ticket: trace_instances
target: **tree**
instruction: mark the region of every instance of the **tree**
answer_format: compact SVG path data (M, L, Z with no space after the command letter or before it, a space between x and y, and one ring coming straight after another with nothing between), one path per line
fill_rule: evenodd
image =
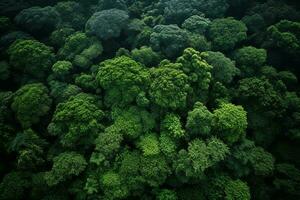
M225 192L226 196L225 199L228 200L250 200L250 191L248 185L240 180L232 180L228 182L227 183L225 187Z
M189 83L192 89L191 94L196 97L196 101L201 100L201 101L205 101L211 80L211 74L212 66L208 64L204 58L206 57L205 52L204 54L197 51L191 48L188 48L184 50L183 55L178 58L176 62L181 64L182 65L181 69L182 69L184 73L188 75Z
M213 48L216 50L223 51L228 51L233 50L236 45L237 44L247 38L247 29L246 25L242 22L229 17L229 18L216 19L212 22L208 32L209 37L212 41Z
M152 133L146 135L141 137L139 142L137 146L142 150L144 156L153 156L159 154L160 152L159 142L157 137L156 134Z
M258 49L254 47L250 46L246 47L244 47L240 49L237 50L234 55L234 58L237 64L241 69L243 73L244 74L249 76L255 74L259 69L261 67L266 63L267 59L267 53L265 49Z
M230 103L224 103L226 104L221 104L220 108L214 110L213 115L213 128L216 132L227 144L231 145L236 142L245 137L245 133L247 126L247 114L245 110L244 110L242 106L237 106Z
M108 199L117 199L124 198L128 195L128 191L126 187L126 186L125 182L124 184L119 174L109 171L111 172L106 172L101 178L101 184L103 188L105 196Z
M99 1L98 2L98 6L99 10L106 10L115 8L118 9L126 11L127 9L126 1L122 0L101 0Z
M149 78L149 74L147 70L141 65L130 58L125 56L121 56L113 59L107 60L101 63L97 74L96 79L102 88L107 92L105 95L105 101L107 105L116 105L123 106L135 101L137 97L147 86Z
M97 83L96 78L94 75L86 74L83 73L81 74L75 78L75 84L81 88L86 91L97 91L98 87Z
M209 136L212 126L213 114L200 102L196 102L192 111L188 112L188 115L186 125L187 132L192 136Z
M91 158L91 162L97 164L95 165L100 165L105 159L108 160L114 157L116 153L118 153L120 149L123 138L122 134L119 132L118 128L112 125L112 126L107 127L104 132L97 137L95 141L95 151L92 155Z
M58 12L61 18L61 22L60 26L67 27L71 27L75 29L75 30L79 30L83 28L84 28L85 22L86 22L86 18L84 14L84 10L82 6L77 2L73 1L66 1L64 2L59 2L54 6L56 11Z
M146 110L142 109L141 108L132 106L132 107L123 110L121 109L117 109L113 110L112 115L112 117L114 121L113 126L125 137L131 139L135 139L144 134L147 133L152 130L155 126L155 119L153 115Z
M213 18L222 17L226 11L228 7L227 1L223 0L213 0L209 1L201 0L186 0L182 1L176 0L161 0L160 2L161 6L160 6L164 12L164 16L168 22L177 23L181 24L180 23L189 17L193 15L203 13L208 17Z
M26 170L32 170L37 169L40 165L44 163L43 155L45 154L44 149L46 146L47 142L43 139L38 136L32 129L27 129L22 132L18 133L10 145L10 151L15 152L16 152L18 156L17 155L16 163L19 169Z
M275 90L274 86L271 84L269 80L264 78L260 79L255 77L251 78L247 78L240 80L239 84L238 93L240 101L241 102L247 107L251 105L252 105L251 108L257 110L261 109L264 110L272 110L275 112L279 111L279 113L282 112L282 98L279 92Z
M33 84L29 84L25 85L15 92L14 97L14 99L11 106L13 111L15 112L18 120L24 128L28 128L37 123L40 121L40 118L46 115L50 109L52 101L48 94L49 92L48 90L43 84L39 83L35 83Z
M275 161L271 153L265 151L264 149L260 147L255 147L257 148L253 148L249 153L250 154L250 158L249 160L254 169L255 175L261 176L265 176L272 175L274 168L274 163Z
M50 96L54 98L56 104L67 101L70 97L75 96L83 91L77 86L72 84L68 84L63 82L53 80L49 82L50 88Z
M73 28L67 27L62 27L64 28L60 28L52 32L50 36L49 35L50 44L56 48L62 48L60 47L64 46L65 42L69 36L75 33L75 30Z
M190 160L195 174L200 175L208 168L212 166L225 159L225 158L229 152L229 149L226 144L225 144L220 140L216 138L213 138L209 140L208 139L207 144L203 141L199 139L196 139L190 142L188 148L188 155Z
M58 54L59 59L64 60L71 61L74 65L80 67L78 68L86 69L91 67L92 63L92 61L100 55L102 54L103 49L102 45L100 41L93 37L89 37L84 33L81 32L77 32L73 34L69 36L68 36L63 47L59 49Z
M58 104L56 108L51 122L48 127L49 133L55 136L58 136L61 144L65 147L73 148L79 145L83 145L86 147L90 146L92 141L96 138L98 134L102 129L101 120L103 119L104 115L103 111L100 109L96 99L92 96L87 94L82 93L70 98L70 99L65 102Z
M163 52L168 58L172 58L176 57L181 54L183 50L187 47L188 47L189 41L189 36L187 31L178 27L177 25L158 25L153 28L153 32L150 36L150 43L153 50Z
M160 107L165 108L175 109L180 108L184 108L186 105L187 96L189 87L188 83L188 79L187 75L180 70L176 68L176 64L169 63L161 66L157 68L152 68L150 72L151 76L151 82L149 92L151 100Z
M166 189L162 189L157 195L156 199L159 200L178 200L178 198L176 192L172 190Z
M47 35L56 28L57 25L60 21L60 17L59 13L52 7L48 6L43 8L41 7L33 7L22 10L15 18L15 21L17 25L21 27L25 30L33 34L38 36L43 35Z
M283 20L278 23L269 27L267 31L267 37L264 45L265 47L274 48L278 48L288 55L292 56L292 58L297 58L297 54L298 56L300 52L300 38L299 34L300 28L300 23L286 20Z
M106 40L112 38L119 37L120 35L122 30L127 26L129 17L127 13L125 11L117 9L111 9L109 10L105 10L94 13L88 21L87 20L86 26L86 30L87 34L94 35L98 37L100 39Z
M182 127L181 121L179 116L173 113L168 113L170 114L167 114L161 123L161 131L162 131L168 135L169 137L174 138L182 138L185 134L185 132L183 128Z
M166 180L171 171L169 167L165 158L161 155L157 155L155 156L142 156L141 159L141 165L140 171L141 175L146 183L153 187L157 187L163 184Z
M0 184L0 199L7 200L11 199L12 200L17 200L23 198L25 194L26 189L30 187L29 186L30 183L26 176L26 174L22 172L16 172L12 171L4 176L1 183Z
M46 172L44 177L46 181L49 186L54 186L75 176L78 176L81 172L85 170L87 163L84 157L81 155L75 152L64 152L53 158L53 164L52 169L48 172Z
M131 55L132 59L140 63L145 65L146 67L150 67L157 66L161 60L161 56L156 52L153 51L151 47L148 47L144 46L138 49L134 49L131 51Z
M214 80L224 84L228 84L231 83L231 82L235 76L239 74L239 69L235 67L235 62L225 56L223 53L219 52L208 51L206 56L204 58L207 62L208 64L212 66L212 77Z
M63 80L64 80L65 76L70 74L71 71L73 67L72 63L68 61L58 61L52 66L52 70L55 76Z
M183 22L182 27L193 33L204 35L208 29L210 25L211 21L209 18L205 18L202 14L201 16L197 15L194 15L190 17Z
M35 40L18 40L9 47L8 52L10 64L15 69L19 71L23 74L27 74L35 78L39 78L40 79L44 77L50 68L54 60L54 56L53 49L47 46L46 45Z

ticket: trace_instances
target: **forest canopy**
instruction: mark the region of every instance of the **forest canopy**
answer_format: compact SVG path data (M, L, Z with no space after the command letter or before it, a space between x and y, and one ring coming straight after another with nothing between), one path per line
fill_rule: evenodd
M51 0L1 0L0 5L0 200L205 200L300 200L300 3L296 0Z

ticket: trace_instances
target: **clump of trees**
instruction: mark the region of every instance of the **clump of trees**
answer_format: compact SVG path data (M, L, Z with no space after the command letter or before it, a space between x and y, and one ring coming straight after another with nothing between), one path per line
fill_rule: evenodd
M300 75L300 18L299 5L296 1L280 0L247 1L243 0L75 0L36 1L2 0L0 6L0 200L13 200L26 199L41 200L56 199L63 200L74 199L117 200L121 199L170 200L241 200L300 199L300 92L298 80Z

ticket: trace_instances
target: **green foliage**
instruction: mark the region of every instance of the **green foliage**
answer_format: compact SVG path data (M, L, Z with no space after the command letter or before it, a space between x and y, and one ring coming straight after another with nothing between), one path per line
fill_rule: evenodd
M199 139L196 139L190 142L188 148L188 155L192 165L193 169L197 175L205 172L203 171L210 167L225 159L226 156L229 152L229 148L220 140L216 138L211 138L207 143L207 144L203 141Z
M66 147L74 147L78 145L85 145L89 146L93 140L97 135L102 128L101 121L104 116L103 111L99 107L96 99L92 96L87 94L81 93L71 98L67 101L63 103L59 103L57 106L53 116L52 121L49 125L48 128L49 133L53 135L58 136L61 144Z
M169 167L165 158L161 155L158 155L154 156L148 156L146 157L142 156L141 159L141 165L140 172L146 183L153 187L157 187L164 183L165 182L167 177L170 175L171 171Z
M39 7L33 7L22 10L15 18L15 23L16 21L17 25L21 27L27 31L33 34L37 34L37 33L46 35L50 33L55 29L60 20L60 16L59 13L52 7L48 6L43 8Z
M0 29L1 33L3 33L7 32L10 28L12 24L11 23L11 22L9 18L4 16L0 16Z
M9 57L10 65L20 72L20 73L27 74L35 78L43 78L46 74L50 68L54 60L54 54L52 48L47 46L46 45L35 40L18 40L9 47L8 52Z
M103 188L106 199L118 199L126 197L128 192L125 184L123 182L122 184L121 178L117 173L111 172L106 172L101 178L101 184Z
M119 131L117 127L113 126L109 126L111 127L106 128L104 132L97 137L95 141L95 150L101 154L99 155L96 154L98 153L93 153L95 154L91 156L94 160L93 156L99 156L103 155L108 157L113 155L113 153L115 153L119 151L121 143L123 139L122 135Z
M161 190L158 194L156 198L158 200L177 200L178 198L175 191L170 190L166 189L162 189L164 190Z
M216 132L226 143L230 145L238 141L244 137L245 137L245 134L247 126L247 114L245 110L244 110L242 106L238 106L228 103L224 104L221 104L220 108L214 110L213 115L213 128Z
M93 59L97 58L98 56L102 54L103 48L101 42L99 41L95 38L88 37L85 33L80 32L76 32L66 38L65 43L63 47L59 49L58 54L59 58L63 60L67 60L72 62L74 65L84 69L91 67Z
M235 76L239 74L239 68L238 70L235 66L235 62L225 56L223 53L219 52L208 51L206 56L205 59L209 65L210 64L213 68L212 69L212 77L214 80L224 84L228 84L231 83L231 82Z
M45 173L45 177L44 177L46 181L49 186L54 186L75 176L77 176L86 168L87 164L84 157L81 155L77 153L73 152L64 152L53 158L53 164L52 169L48 172Z
M180 138L184 136L185 135L185 131L183 129L181 124L180 117L172 113L168 114L167 114L161 124L161 130L165 132L166 134L172 138Z
M71 62L67 61L57 61L52 67L52 71L54 72L55 76L64 78L63 77L69 74L72 69L72 67L73 67Z
M272 173L274 169L274 162L275 162L273 157L272 154L271 154L267 152L262 148L260 147L259 147L252 149L249 153L250 157L251 156L249 161L252 165L254 169L255 174L259 176L263 176L272 175Z
M267 53L265 49L258 49L254 47L250 46L246 47L244 47L236 51L234 56L237 64L241 69L244 75L252 75L256 73L257 73L258 69L263 66L266 62L267 58Z
M189 88L187 75L180 70L175 68L179 65L175 64L169 63L164 64L163 62L161 67L156 68L152 68L150 72L151 76L151 82L149 92L151 100L156 104L163 108L168 108L172 109L183 108L186 106L187 95Z
M56 30L52 32L49 38L51 44L55 47L59 48L63 46L67 38L71 35L75 33L75 30L73 28L65 27L63 28L61 28Z
M50 81L49 86L50 84L50 96L54 98L56 103L64 102L68 100L71 96L75 96L80 93L81 93L81 89L75 85L69 84L63 82L55 81Z
M209 27L211 22L210 19L203 17L205 16L194 15L186 19L182 25L183 28L186 29L191 32L204 35Z
M117 110L112 113L112 118L114 119L114 123L113 126L121 133L125 136L131 139L135 139L144 133L146 133L152 129L155 125L154 116L147 111L143 109L141 109L137 107L129 107L131 108L125 110L121 110L115 109Z
M29 129L27 129L20 133L18 133L10 145L10 151L16 152L18 155L16 161L16 163L19 169L27 170L30 169L30 170L35 169L40 165L44 163L43 154L45 154L44 149L46 145L47 144L45 140L40 138L33 130Z
M130 199L155 200L266 200L279 199L300 200L300 162L299 158L300 128L299 60L300 50L300 10L296 0L77 0L0 0L0 194L0 200L32 199L37 200L113 200Z
M138 62L143 64L148 67L150 67L158 65L161 60L161 56L156 52L153 51L152 48L144 46L138 49L134 49L131 51L131 55L132 59Z
M148 71L141 66L141 65L130 58L125 56L121 56L113 59L104 61L100 65L96 79L102 88L107 92L105 96L105 100L108 105L114 105L116 104L120 106L128 104L135 101L137 97L143 90L146 85L147 88L148 79L149 81L149 76Z
M12 171L4 176L1 183L0 184L0 199L3 200L17 200L23 198L25 194L26 189L29 187L29 182L26 178L26 176L24 173L20 172L14 172Z
M160 153L159 142L157 136L154 134L152 133L141 137L140 142L139 140L138 146L142 151L144 156L152 156L156 155Z
M55 5L55 9L59 14L61 18L62 24L60 24L60 26L69 27L71 27L77 30L83 28L85 24L86 20L84 14L84 10L80 4L74 1L66 1L64 2L60 2Z
M88 91L93 91L97 90L98 86L97 88L97 83L96 78L92 75L86 74L82 74L77 77L76 76L75 83L75 84L79 86L81 88Z
M9 64L5 61L0 61L0 81L7 80L9 78L10 74L10 68Z
M168 58L172 58L176 57L181 54L183 50L187 47L188 47L189 41L189 36L187 31L178 27L177 25L158 25L153 28L153 32L150 37L150 43L153 50L163 52Z
M50 108L52 101L48 94L48 90L43 84L39 83L35 83L33 84L29 84L25 85L15 92L14 97L14 99L11 106L16 115L16 116L18 120L24 128L28 128L32 125L38 123L40 120L40 118L46 115L50 109Z
M226 11L228 7L227 1L223 0L212 0L208 1L202 0L182 0L184 1L176 0L160 0L161 7L163 8L164 13L164 17L165 17L167 21L174 23L180 23L192 15L204 13L207 16L213 18L220 17L224 16L223 15Z
M239 84L238 93L241 102L245 102L245 105L248 105L253 104L252 109L274 110L280 111L282 107L282 100L281 95L277 92L272 84L266 79L260 79L255 77L253 78L246 78L241 80Z
M120 36L121 32L126 26L128 24L128 20L129 16L128 15L125 11L117 9L111 9L109 10L105 10L94 13L88 21L87 20L86 26L86 30L87 34L95 35L96 36L100 39L106 40L111 38L118 37Z
M196 102L192 111L188 112L188 115L186 124L186 128L188 132L191 136L209 136L212 126L213 114L200 102Z
M283 163L281 163L276 165L276 170L277 176L274 181L274 186L282 192L287 194L292 195L298 196L299 194L299 188L300 174L300 170L293 165L291 164Z
M178 58L177 59L177 63L183 64L182 65L182 69L184 73L188 75L189 82L192 87L192 94L194 93L196 100L200 100L204 101L206 99L206 95L208 91L211 80L211 74L212 66L207 63L205 59L204 59L206 55L205 53L201 53L191 48L186 48L188 49L185 49L182 56Z
M228 51L233 50L236 45L237 44L247 38L247 28L243 22L236 20L232 18L223 18L221 19L217 19L213 21L212 22L208 32L209 37L212 41L213 48L216 50L223 51Z
M230 181L226 184L225 189L226 196L225 199L228 200L250 200L250 193L249 188L246 183L245 183L240 180L236 180L234 181Z
M286 20L283 20L278 23L269 27L267 31L267 37L268 37L265 45L270 48L275 47L279 48L284 52L293 57L297 57L298 54L299 56L300 48L300 37L299 33L300 29L300 23Z

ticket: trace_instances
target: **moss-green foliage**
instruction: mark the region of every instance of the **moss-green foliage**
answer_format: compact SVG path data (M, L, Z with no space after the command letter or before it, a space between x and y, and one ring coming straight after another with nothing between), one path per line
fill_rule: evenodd
M205 34L211 22L210 19L203 17L205 16L193 15L184 21L182 25L183 28L189 30L191 32L199 34Z
M155 104L164 108L172 108L170 109L184 108L186 105L187 97L187 93L189 89L188 80L187 74L182 73L184 72L179 69L174 68L178 65L172 63L164 64L163 62L161 67L151 69L150 74L151 72L151 82L149 91L151 100L152 99Z
M26 9L22 10L16 17L15 20L17 24L25 30L33 34L37 35L48 34L55 29L57 25L60 21L60 17L59 13L52 7L48 6L46 7L33 7Z
M83 156L77 153L73 152L64 152L55 157L54 156L52 169L48 172L45 173L45 177L44 177L48 185L51 186L56 185L74 176L78 176L85 168L87 164Z
M55 111L51 122L48 127L50 134L58 136L62 145L66 147L73 147L77 145L85 145L89 146L91 141L93 141L92 138L95 138L101 129L102 129L101 120L104 116L104 112L100 109L96 99L92 96L82 93L70 98L67 102L58 104Z
M246 25L242 22L234 19L232 18L224 18L222 19L217 19L213 21L212 22L209 29L209 33L208 34L212 41L213 48L216 50L222 51L226 51L233 50L236 45L237 44L247 38L247 29Z
M182 29L176 25L158 25L153 28L153 32L150 37L150 43L152 48L156 51L160 51L164 53L167 57L172 58L176 57L181 54L184 49L189 46L189 36L187 31L183 29Z
M54 56L53 49L49 47L42 43L35 40L18 40L12 44L8 49L9 61L12 67L13 67L22 74L26 74L35 78L41 78L45 77L51 66L54 60Z
M129 103L134 102L139 94L143 91L146 86L147 88L149 77L149 72L140 64L136 62L130 58L125 56L121 56L123 57L119 57L109 60L107 60L101 63L96 78L101 87L106 91L105 100L108 105L112 105L116 104L121 105L125 105Z
M126 26L127 25L129 16L128 15L125 11L117 9L111 9L109 10L105 10L94 13L92 17L87 21L86 28L86 32L89 34L97 36L100 39L104 39L104 40L116 37L119 37L121 32Z
M229 181L225 187L225 192L226 196L225 199L228 200L250 200L250 194L249 187L243 182L239 180L235 180L237 181Z
M213 114L200 102L196 102L192 111L188 112L187 122L186 124L186 128L188 132L191 136L208 136L210 133L212 126Z
M214 80L224 84L228 84L231 83L231 82L235 76L239 74L239 69L236 68L235 63L235 62L225 56L223 53L219 52L208 51L206 56L205 59L213 68L212 69L212 77Z
M238 106L231 104L222 104L218 109L214 110L213 117L213 127L214 129L217 133L226 143L231 144L232 144L236 142L245 136L245 134L247 126L247 114L245 110L244 110L242 106Z
M296 200L300 199L300 95L299 91L300 19L299 3L294 0L77 0L0 0L0 200L30 199L35 200L124 200L128 199L155 200Z
M13 103L12 104L12 108L15 113L18 120L24 128L29 128L30 126L39 122L41 117L42 117L47 114L50 109L51 103L52 101L48 94L48 90L43 84L39 83L34 83L36 84L29 84L25 85L15 92L14 97Z

